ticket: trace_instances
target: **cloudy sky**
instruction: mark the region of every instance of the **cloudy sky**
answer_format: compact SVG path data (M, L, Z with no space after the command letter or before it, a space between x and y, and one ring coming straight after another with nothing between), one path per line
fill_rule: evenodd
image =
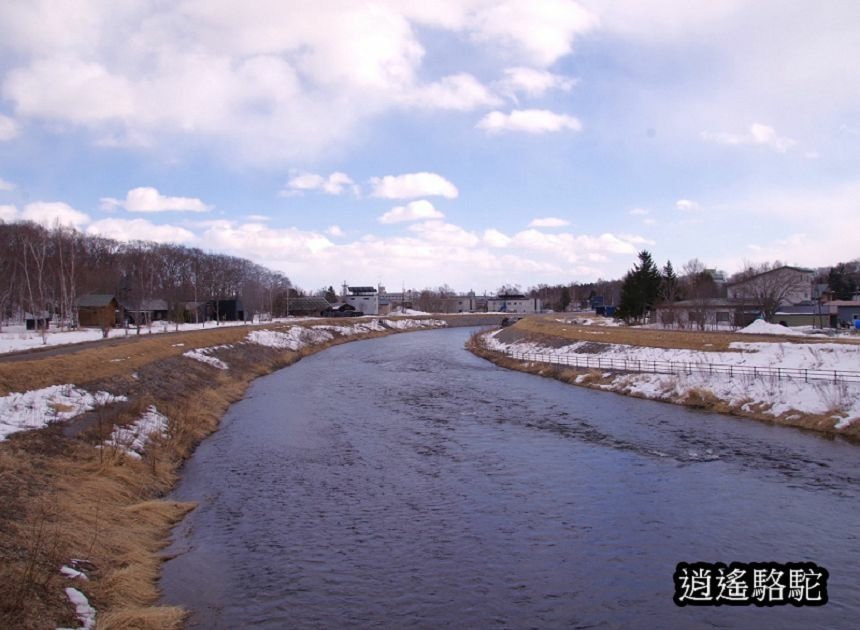
M733 273L745 261L773 260L817 266L860 257L860 76L860 4L854 0L793 1L579 0L178 0L174 1L6 0L0 4L0 219L69 223L88 233L118 238L177 242L245 257L282 271L307 290L343 282L422 288L446 283L460 290L492 290L504 283L529 285L619 277L643 247L679 267L692 257Z

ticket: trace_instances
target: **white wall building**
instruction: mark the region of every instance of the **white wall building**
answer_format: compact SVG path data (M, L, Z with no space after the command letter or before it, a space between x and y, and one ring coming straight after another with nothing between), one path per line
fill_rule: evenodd
M487 310L490 312L502 312L523 314L538 313L542 311L542 301L538 298L532 298L517 294L508 294L487 298Z
M367 286L358 286L356 287L345 287L347 290L342 297L343 302L352 306L357 310L366 315L380 315L379 300L379 295L375 287Z

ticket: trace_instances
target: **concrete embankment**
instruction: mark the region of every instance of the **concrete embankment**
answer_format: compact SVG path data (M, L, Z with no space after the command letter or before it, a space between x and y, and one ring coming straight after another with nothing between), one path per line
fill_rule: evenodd
M162 499L175 484L180 466L202 439L217 429L220 418L231 403L241 398L252 380L333 345L405 331L446 326L483 326L497 324L501 316L475 315L317 320L250 327L218 327L201 331L155 335L128 343L92 344L55 354L0 364L0 403L3 413L0 430L0 627L33 628L83 625L91 607L101 628L179 628L185 613L176 607L156 606L160 551L166 544L171 527L195 506Z

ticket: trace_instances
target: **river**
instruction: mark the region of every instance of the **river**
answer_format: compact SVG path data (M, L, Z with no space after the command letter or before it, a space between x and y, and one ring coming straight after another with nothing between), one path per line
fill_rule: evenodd
M860 616L860 450L852 444L790 429L582 388L497 367L463 350L469 329L448 329L396 335L337 346L254 382L244 399L231 407L218 432L202 443L185 467L173 499L200 501L200 506L177 527L162 577L163 601L191 609L190 628L367 628L372 627L539 628L854 627ZM678 562L813 562L829 570L829 603L819 607L677 607L673 602L673 572Z

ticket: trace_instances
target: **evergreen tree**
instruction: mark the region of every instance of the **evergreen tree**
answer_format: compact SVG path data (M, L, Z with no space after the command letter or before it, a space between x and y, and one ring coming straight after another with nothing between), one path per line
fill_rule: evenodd
M669 260L663 268L661 282L659 297L666 302L676 302L679 298L679 281L677 276L674 271L671 261Z
M565 286L561 288L559 304L562 312L566 311L571 301L569 287Z
M334 303L338 302L338 297L332 286L329 286L327 290L326 290L324 294L324 298L330 303L334 304Z
M659 270L655 264L651 255L646 249L638 253L639 261L625 276L622 286L618 316L628 322L635 321L642 321L658 299L662 278Z

